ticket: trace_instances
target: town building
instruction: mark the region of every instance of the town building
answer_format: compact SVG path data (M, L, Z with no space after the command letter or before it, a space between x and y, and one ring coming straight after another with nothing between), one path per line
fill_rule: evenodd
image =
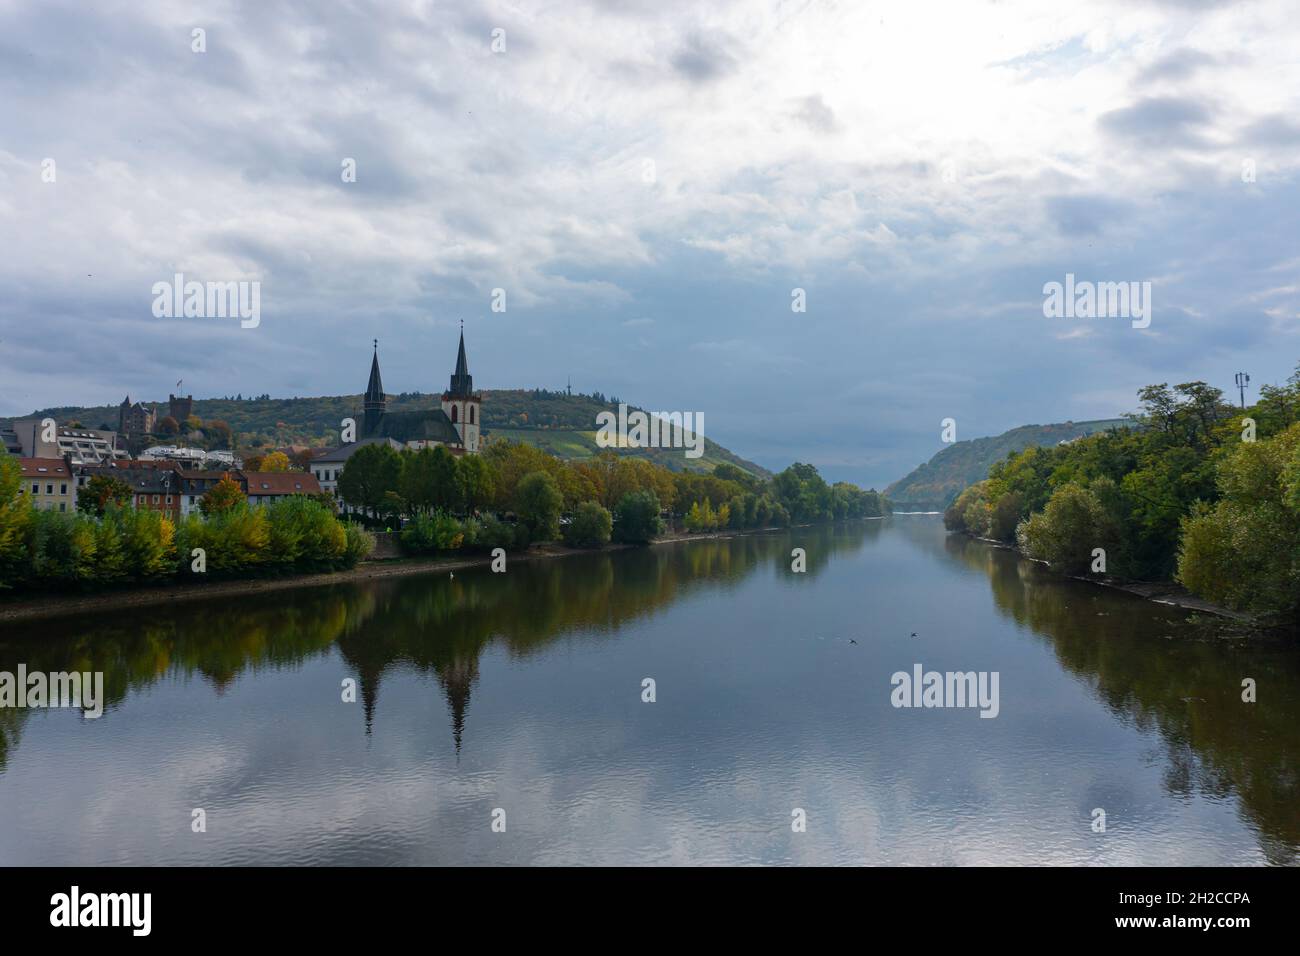
M70 466L61 458L18 458L22 479L20 494L29 495L35 509L65 512L75 511L75 485Z
M213 471L189 469L177 466L176 470L180 481L180 513L182 518L200 511L200 503L203 496L224 478L229 477L240 485L241 490L246 490L243 476L237 472L229 471Z
M315 477L304 472L288 471L290 472L251 472L241 473L250 505L257 506L266 505L293 495L313 495L321 493L321 488Z
M348 459L361 448L373 444L386 444L398 451L402 446L397 442L388 438L368 438L341 446L313 459L310 463L310 469L323 491L337 495L337 482Z
M127 452L119 446L117 433L113 431L54 425L54 439L47 440L44 419L25 419L13 423L12 430L23 457L38 458L62 458L70 460L72 464L99 464L128 457Z
M98 465L86 465L76 469L78 489L88 483L90 479L98 475L106 475L123 481L131 490L132 497L130 503L133 507L161 512L175 523L181 518L180 508L181 482L175 466L170 463L129 461Z

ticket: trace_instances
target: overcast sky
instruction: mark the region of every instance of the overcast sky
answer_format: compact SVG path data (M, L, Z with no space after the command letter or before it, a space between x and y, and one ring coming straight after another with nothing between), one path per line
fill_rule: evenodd
M445 389L462 318L476 386L596 389L654 409L702 412L709 437L769 467L810 460L830 476L882 487L940 449L940 420L956 418L959 439L995 433L1020 424L1107 417L1132 409L1139 385L1202 378L1229 391L1239 368L1259 383L1282 381L1300 358L1300 202L1300 22L1293 3L790 2L324 3L0 3L0 416L56 405L164 399L179 378L195 396L340 394L363 391L375 336L389 392ZM177 272L197 281L260 280L261 325L246 330L229 318L154 318L151 286ZM1152 282L1153 320L1044 318L1042 286L1070 272L1082 280ZM490 311L493 288L506 290L506 312ZM806 290L807 312L791 311L794 288ZM192 52L194 29L205 29L206 52ZM356 160L356 183L340 175L346 158Z

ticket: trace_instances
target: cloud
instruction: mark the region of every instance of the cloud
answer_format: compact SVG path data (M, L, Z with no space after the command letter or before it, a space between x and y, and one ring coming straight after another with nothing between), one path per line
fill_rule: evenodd
M825 102L820 94L815 94L796 101L793 114L796 119L815 131L824 134L836 132L839 127L834 113Z
M670 59L671 64L678 74L694 84L708 83L724 76L736 69L738 61L728 48L735 43L722 36L706 36L702 34L695 34L686 38Z
M882 470L929 455L934 421L962 406L990 428L1093 413L1070 396L1176 378L1209 378L1221 364L1250 361L1258 382L1289 363L1269 337L1292 341L1294 300L1247 298L1291 283L1268 266L1296 245L1300 25L1279 0L1200 9L1112 2L1060 12L1026 0L952 7L943 31L915 5L722 4L582 2L557 17L491 1L467 13L455 3L241 4L191 11L113 1L88 6L55 0L37 5L0 4L0 231L15 238L0 261L0 416L41 407L162 395L181 376L199 395L355 392L363 388L369 338L390 342L384 381L396 390L438 389L454 358L456 319L464 317L478 379L486 387L577 382L639 402L709 411L712 435L740 452L779 466L793 453L843 462L841 435L878 421L888 444L858 458ZM1107 326L1078 342L1040 320L1039 289L1069 271L1089 278L1168 276L1156 299L1194 309L1155 346ZM257 331L153 319L148 289L177 270L204 280L261 279L264 323ZM789 311L793 287L807 289L808 314ZM191 53L190 30L205 26L208 52ZM1244 158L1258 158L1257 182L1240 182ZM508 312L490 312L492 289L507 290ZM898 473L838 474L883 485ZM357 182L340 179L343 159L357 160ZM57 182L42 182L44 159L57 161ZM506 30L506 52L490 49L495 28ZM817 388L790 392L786 372Z
M1204 104L1188 99L1170 96L1144 98L1130 106L1107 112L1100 117L1098 122L1103 131L1115 139L1146 146L1204 146L1206 142L1203 132L1213 117L1213 110Z

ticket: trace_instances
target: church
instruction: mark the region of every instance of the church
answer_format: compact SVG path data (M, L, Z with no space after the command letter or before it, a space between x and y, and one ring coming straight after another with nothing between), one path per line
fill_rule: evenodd
M383 390L376 341L369 379L363 402L363 417L360 440L387 439L405 447L415 449L442 445L454 454L477 453L480 447L481 415L481 395L473 390L472 377L468 371L462 324L455 370L451 375L448 389L442 393L440 408L400 412L387 412L387 398Z

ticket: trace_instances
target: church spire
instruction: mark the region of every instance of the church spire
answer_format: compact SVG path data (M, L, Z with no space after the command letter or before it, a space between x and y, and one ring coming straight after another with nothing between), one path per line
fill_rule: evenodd
M463 321L462 319L456 368L450 380L449 394L457 396L469 396L472 392L472 376L468 373L463 331Z
M386 397L383 390L377 355L377 339L374 339L374 351L368 384L364 399L364 414L363 437L370 437L377 428L386 410Z

